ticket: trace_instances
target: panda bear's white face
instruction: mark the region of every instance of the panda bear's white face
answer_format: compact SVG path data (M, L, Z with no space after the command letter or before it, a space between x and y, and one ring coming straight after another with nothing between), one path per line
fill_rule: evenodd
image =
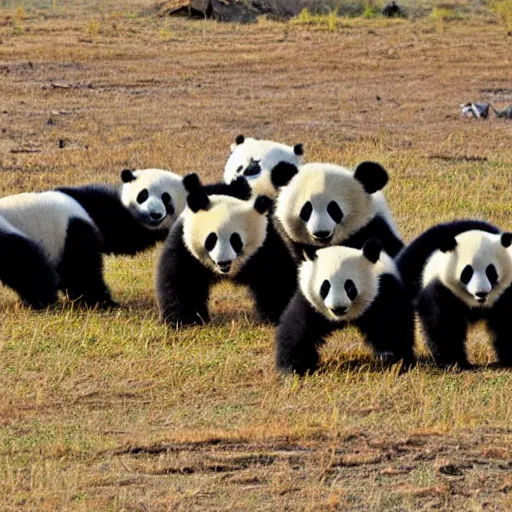
M436 251L427 262L423 274L423 286L426 287L431 281L438 279L468 306L472 308L491 308L504 292L512 283L512 261L509 247L512 242L512 233L493 234L477 230L471 230L449 239L440 250Z
M320 249L306 256L306 261L301 264L299 271L300 288L305 297L315 310L331 321L344 322L352 321L360 317L370 306L378 295L379 287L379 277L384 273L390 273L396 276L397 272L393 262L385 252L381 251L381 245L376 239L370 239L361 250L340 246L329 247Z
M182 177L170 171L159 169L149 169L132 171L125 168L120 175L123 182L121 190L121 202L143 226L152 230L168 230L186 206L186 193L182 181Z
M242 174L247 179L255 195L266 195L273 198L277 195L277 188L272 181L272 172L282 161L297 166L301 163L303 152L302 143L291 146L271 141L244 137L239 135L231 147L232 152L225 165L224 182L230 183Z
M322 247L340 244L365 225L380 211L381 205L372 194L383 188L387 181L387 173L378 163L364 162L356 168L354 173L342 167L330 164L313 163L303 165L287 185L282 188L277 200L276 216L292 241Z
M189 206L184 213L183 236L185 244L194 257L211 270L219 274L229 277L235 276L262 245L265 240L268 220L265 214L270 207L270 199L263 196L258 196L255 201L244 201L233 197L221 195L212 195L194 212Z

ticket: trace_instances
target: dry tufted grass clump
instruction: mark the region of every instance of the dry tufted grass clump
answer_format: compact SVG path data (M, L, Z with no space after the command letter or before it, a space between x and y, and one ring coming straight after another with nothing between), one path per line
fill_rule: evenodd
M281 510L509 510L512 506L512 373L495 367L485 332L477 330L470 336L470 358L482 368L468 373L442 372L425 363L405 374L375 366L355 330L336 335L323 352L322 371L302 380L277 376L273 367L273 328L256 324L246 291L224 284L212 296L212 325L174 331L159 324L153 293L153 271L157 250L132 258L106 258L106 279L122 308L110 311L80 310L66 302L40 313L21 308L12 292L0 287L0 510L46 511ZM382 162L392 175L386 194L406 241L436 222L466 216L484 218L511 230L512 123L498 120L464 121L458 111L463 101L490 101L498 107L512 103L510 40L496 16L454 19L438 30L436 20L340 20L335 30L316 30L304 24L262 22L246 26L155 17L151 1L5 1L0 8L0 194L7 194L96 181L116 182L123 167L165 167L180 173L198 171L206 181L220 179L230 143L238 133L305 145L307 159L354 165L365 158Z

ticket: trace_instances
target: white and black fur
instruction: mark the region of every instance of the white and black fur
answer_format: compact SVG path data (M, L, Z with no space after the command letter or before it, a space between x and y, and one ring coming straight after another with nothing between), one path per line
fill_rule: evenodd
M0 281L15 291L26 305L36 308L44 308L56 301L59 289L64 291L71 300L82 302L89 305L111 306L115 304L103 279L103 265L101 251L101 238L91 217L75 200L60 192L49 191L38 193L24 193L0 199Z
M272 141L252 138L239 135L231 146L231 153L226 163L223 178L225 183L230 183L240 176L244 176L248 181L254 195L266 195L272 199L276 197L278 189L277 182L283 180L282 174L287 174L288 164L296 167L301 164L304 151L303 145L299 143L292 146Z
M372 162L361 162L353 172L343 167L331 164L313 163L303 165L293 173L288 169L288 177L276 183L281 189L277 198L274 217L276 228L290 247L296 259L300 260L305 248L341 245L361 249L367 239L374 238L380 239L388 255L394 257L404 245L399 234L382 191L388 180L387 172L380 164Z
M319 360L318 351L329 334L350 324L358 328L379 358L388 365L402 361L405 366L414 365L414 313L392 259L383 251L380 242L370 238L363 246L362 250L340 246L306 250L306 261L299 267L299 287L280 319L276 333L276 364L278 369L285 372L295 372L301 375L316 370Z
M410 294L414 298L428 346L436 363L443 367L457 366L462 369L472 368L465 349L468 325L477 321L484 321L491 336L499 364L512 367L512 346L510 342L509 318L512 311L512 262L511 255L512 233L502 233L495 226L479 221L466 220L434 226L416 239L398 256L397 263Z
M173 224L185 207L186 203L186 192L182 182L182 177L168 170L158 169L131 170L126 169L121 172L122 185L120 187L111 185L95 184L73 187L65 187L57 189L76 200L88 213L93 220L102 236L104 254L133 255L154 246L158 241L164 240Z
M296 289L296 273L294 264L288 251L268 221L267 215L272 203L267 196L259 196L255 199L243 200L236 197L236 191L224 190L224 194L208 194L209 188L201 186L196 174L185 177L185 184L190 193L187 198L188 207L173 228L165 243L158 265L156 277L156 295L161 318L165 322L176 327L209 322L208 302L210 289L213 284L223 278L248 286L254 298L259 320L276 322Z

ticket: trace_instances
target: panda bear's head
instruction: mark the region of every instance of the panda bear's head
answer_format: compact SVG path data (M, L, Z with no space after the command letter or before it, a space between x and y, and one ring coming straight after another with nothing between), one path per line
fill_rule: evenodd
M185 185L189 193L187 200L188 207L183 214L183 238L186 246L193 256L205 266L214 272L223 276L232 277L236 275L263 244L266 237L268 219L266 214L273 205L269 197L257 195L256 199L242 200L231 196L221 195L207 195L195 174L185 176Z
M122 183L120 194L122 204L127 208L140 224L151 230L169 230L175 220L186 206L186 194L182 177L170 171L159 169L130 170L126 169L121 172Z
M388 176L384 168L379 164L372 162L363 162L357 166L354 172L336 165L320 163L312 163L303 165L287 184L285 183L278 196L275 214L288 237L294 242L322 247L341 244L351 235L367 224L378 213L380 206L373 194L383 188L387 182Z
M299 280L302 293L315 310L329 320L336 322L345 322L352 321L360 317L370 306L378 294L379 288L379 277L384 273L391 273L396 275L396 270L392 261L382 249L381 242L374 238L368 240L361 250L340 246L336 246L319 249L307 249L304 260L299 269Z
M512 262L510 248L512 241L512 233L494 234L478 230L471 230L460 234L454 237L450 235L442 237L439 243L439 249L429 258L423 273L423 287L427 286L431 281L438 279L468 306L472 308L491 308L503 293L512 283Z
M278 187L278 182L283 180L282 175L288 175L290 169L300 165L304 151L302 143L291 146L271 141L249 138L239 135L231 147L231 154L226 162L224 174L224 181L229 184L238 177L242 175L246 177L255 195L263 194L273 198L277 195Z

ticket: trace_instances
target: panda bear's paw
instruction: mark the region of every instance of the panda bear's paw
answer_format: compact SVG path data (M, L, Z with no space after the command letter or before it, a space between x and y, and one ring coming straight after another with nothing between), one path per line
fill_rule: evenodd
M399 375L415 367L417 362L415 357L412 353L408 355L399 355L393 351L387 350L389 351L379 351L374 354L377 362L388 368L396 365L400 366L398 371Z

